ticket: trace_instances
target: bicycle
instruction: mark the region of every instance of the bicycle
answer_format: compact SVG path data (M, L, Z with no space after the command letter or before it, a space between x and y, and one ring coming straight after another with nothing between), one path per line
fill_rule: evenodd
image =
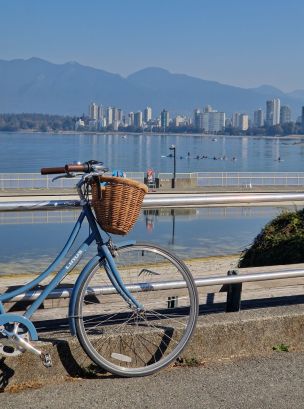
M42 174L59 174L56 178L81 176L76 185L82 209L78 218L66 243L53 262L37 277L20 288L0 294L0 356L17 356L25 351L29 351L39 356L46 367L50 367L52 363L50 355L36 348L33 342L38 340L37 331L31 319L33 314L56 286L73 270L93 243L97 245L97 252L84 267L75 282L70 299L68 317L71 334L77 337L82 348L95 364L108 372L125 377L149 375L172 363L179 355L189 340L194 329L198 312L198 299L196 287L190 272L184 263L169 251L153 244L128 241L114 245L111 233L125 235L135 222L138 215L143 197L147 190L146 186L138 182L120 177L105 176L106 169L102 162L90 161L82 164L40 169ZM80 230L84 219L88 222L90 229L89 235L69 258L45 287L37 298L22 315L5 311L3 303L33 288L56 270L71 248ZM127 197L119 198L120 188L131 189ZM140 204L135 204L134 199L138 190L140 191ZM102 213L110 203L106 220L102 220ZM120 201L118 215L113 215L117 210L110 207ZM119 226L122 218L128 227ZM129 211L124 207L129 200ZM117 220L108 220L109 217Z

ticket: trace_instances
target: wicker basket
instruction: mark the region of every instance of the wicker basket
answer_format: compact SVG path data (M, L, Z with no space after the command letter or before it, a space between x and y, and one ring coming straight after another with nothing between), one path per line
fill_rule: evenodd
M97 220L102 229L110 233L121 235L127 234L131 229L135 223L139 215L143 199L148 190L147 186L139 182L127 178L103 176L100 176L93 179L91 183L92 193L92 203ZM102 182L106 182L105 185L101 185Z

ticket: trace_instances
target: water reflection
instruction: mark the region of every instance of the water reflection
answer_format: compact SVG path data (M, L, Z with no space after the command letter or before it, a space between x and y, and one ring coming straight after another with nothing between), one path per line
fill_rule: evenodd
M157 135L148 133L137 135L128 134L124 135L113 134L83 135L24 134L20 133L13 134L1 133L0 138L1 145L0 158L0 173L11 172L39 172L40 167L49 166L56 166L75 161L84 161L93 158L105 161L112 168L122 168L127 171L144 171L152 166L157 172L172 172L172 160L166 157L169 145L175 145L177 150L177 172L232 171L249 171L253 172L278 171L301 171L304 152L304 140L300 138L293 139L256 137L248 136L241 137L225 136L189 135ZM186 156L189 151L191 156ZM281 161L276 160L280 157Z
M264 225L283 210L294 210L294 207L262 207L230 207L146 210L142 212L136 225L126 238L141 241L150 241L174 250L180 257L185 258L202 257L215 255L236 254L251 244L254 238ZM55 257L58 251L64 244L79 213L76 209L67 211L19 212L0 213L0 274L6 273L37 273L42 269L46 267L48 262ZM89 232L89 226L85 224L78 240L84 240ZM115 237L115 241L125 241L124 237ZM97 250L93 247L89 257Z

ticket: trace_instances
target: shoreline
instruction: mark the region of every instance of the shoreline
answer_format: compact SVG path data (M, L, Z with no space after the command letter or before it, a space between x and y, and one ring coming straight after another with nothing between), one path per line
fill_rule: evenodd
M241 138L264 139L268 139L275 140L273 139L284 140L299 139L304 138L304 134L293 134L281 136L255 135L237 135L215 134L193 133L186 132L184 133L173 133L169 132L165 133L161 132L144 132L146 131L138 132L112 131L57 131L58 132L52 131L42 132L38 130L21 130L14 131L4 131L0 130L0 134L35 134L59 136L65 135L66 136L78 135L83 136L122 136L126 135L135 136L193 136L210 138L211 137L217 137L221 138L225 137L230 138Z
M210 273L210 275L221 274L226 274L228 270L237 268L237 263L240 257L240 254L234 254L205 256L188 258L182 258L184 262L193 274L197 276L200 274L205 275ZM7 271L1 274L1 263L0 266L0 280L1 284L0 287L5 287L9 285L19 285L26 279L33 279L33 277L38 276L39 272L30 273L27 271L14 273L14 264L16 267L16 263L12 264L9 268L11 271ZM74 281L75 277L81 272L79 271L74 271L65 278L64 283ZM23 267L26 263L22 263L19 268L17 266L17 271ZM40 268L42 272L43 267L41 264ZM30 261L28 266L32 268Z

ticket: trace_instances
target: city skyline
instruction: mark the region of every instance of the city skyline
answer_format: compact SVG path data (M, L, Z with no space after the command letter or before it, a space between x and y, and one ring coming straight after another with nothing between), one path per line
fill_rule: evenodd
M194 130L209 134L218 133L230 128L241 131L245 131L257 128L273 128L274 132L278 131L280 126L287 126L289 130L296 129L293 127L297 124L303 128L304 120L304 105L301 109L301 115L297 117L296 121L292 121L292 111L288 105L281 105L280 98L275 98L265 101L265 111L261 108L257 108L251 116L246 112L235 112L230 116L225 113L213 108L211 105L207 105L202 109L197 108L193 110L192 116L181 113L171 116L170 112L164 108L162 111L157 113L156 116L152 114L153 110L150 106L136 112L125 112L120 108L108 106L107 107L92 101L88 108L88 121L85 116L78 118L75 124L75 129L78 130L87 126L91 130L103 130L108 129L116 131L129 128L129 130L158 129L164 132L170 128L180 129L181 128Z
M265 2L261 0L243 2L242 0L212 2L172 0L165 2L154 0L153 5L138 0L109 2L92 0L89 7L77 0L37 2L33 0L12 0L2 4L2 21L0 29L0 59L30 58L34 56L58 63L69 61L77 61L82 64L118 73L124 76L149 66L163 67L174 73L182 73L204 79L247 88L268 84L279 88L286 92L304 88L304 79L302 75L304 63L304 56L301 52L301 39L303 35L304 2L297 0L291 0L287 5L284 1L272 0Z

